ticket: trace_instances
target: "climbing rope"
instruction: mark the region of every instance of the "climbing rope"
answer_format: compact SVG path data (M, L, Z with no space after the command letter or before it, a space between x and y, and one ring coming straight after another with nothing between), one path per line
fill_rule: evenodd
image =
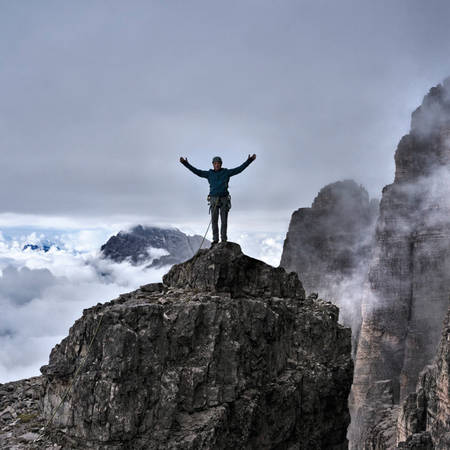
M214 214L219 201L220 197L217 197L217 199L215 203L214 208L211 215L211 218L209 222L208 226L204 235L201 243L200 246L194 256L198 254L198 253L202 247L212 221L212 218Z
M68 395L72 389L81 371L84 367L90 352L91 348L100 328L104 315L102 314L90 342L85 356L81 363L78 367L71 382L62 397L57 407L53 411L48 421L41 430L41 434L33 441L35 442L39 441L44 435L45 432L51 424L57 412L60 408L64 402Z

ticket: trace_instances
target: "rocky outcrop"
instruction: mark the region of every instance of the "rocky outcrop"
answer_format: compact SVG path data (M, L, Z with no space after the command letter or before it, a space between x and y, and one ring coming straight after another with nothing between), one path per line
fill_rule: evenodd
M395 155L396 171L394 183L384 187L376 233L376 246L369 274L370 288L366 293L363 308L363 322L359 339L351 401L352 419L350 438L353 448L361 448L371 428L384 418L383 407L373 411L378 399L372 395L372 387L379 381L390 381L392 388L392 403L398 405L415 389L419 374L425 366L431 363L436 352L442 327L442 319L446 314L450 289L450 188L447 180L450 172L450 79L446 79L443 84L431 89L420 107L413 113L410 133L401 139Z
M404 441L411 440L411 436L419 434L430 436L435 450L444 450L450 448L450 307L445 321L438 351L435 362L424 370L420 375L416 391L408 396L401 407L397 426L397 441Z
M142 264L149 262L147 267L158 268L183 262L192 257L199 248L202 243L202 236L197 235L189 236L177 229L167 229L137 225L128 232L122 231L116 235L111 237L101 248L103 256L117 262L128 260L134 264ZM209 241L205 239L202 248L206 248L210 245ZM161 251L168 254L161 255Z
M361 324L361 306L363 286L366 280L373 242L376 217L378 213L378 203L376 199L369 200L369 195L363 187L352 180L347 180L330 184L321 189L310 208L300 208L292 214L287 235L284 244L280 266L289 271L297 272L307 292L317 292L340 307L341 320L343 324L352 328L353 339L357 338ZM356 340L353 347L356 349Z
M241 252L238 245L229 243L229 245L221 245L220 251L202 251L202 258L194 258L181 265L174 266L163 278L165 284L174 287L213 292L223 292L230 293L234 297L249 295L253 297L292 297L305 298L305 293L302 284L295 272L288 273L282 268L275 268L259 260L249 257Z
M43 411L47 419L59 403L66 389L73 381L80 358L87 355L86 363L81 369L72 391L53 421L54 429L63 429L71 448L118 449L232 449L347 449L346 432L349 421L347 402L353 367L350 355L350 330L338 324L338 309L330 303L305 296L302 286L296 276L243 255L238 244L224 243L208 251L202 250L188 262L173 267L161 283L146 285L111 302L88 309L70 330L69 336L53 349L48 366L43 366L44 386ZM87 356L88 345L92 341L92 348Z

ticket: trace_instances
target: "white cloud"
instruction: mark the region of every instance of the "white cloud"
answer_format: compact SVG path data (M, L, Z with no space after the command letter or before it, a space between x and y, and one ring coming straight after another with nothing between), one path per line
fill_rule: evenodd
M285 236L281 233L265 232L238 232L232 231L229 235L230 240L239 243L243 252L247 255L263 261L273 266L278 267L280 263L281 256L283 248L283 244Z
M18 223L12 228L4 228L0 235L0 383L39 374L39 367L47 362L51 348L68 334L68 330L75 320L80 317L84 308L116 298L119 294L133 290L144 284L161 281L163 275L168 271L168 267L157 269L144 269L148 262L140 266L135 266L126 261L117 263L101 258L98 250L112 233L111 229L105 228L76 229L73 225L66 230L46 228L24 228ZM234 229L230 234L230 240L240 244L244 253L275 266L279 265L284 237L283 233L257 232L241 232ZM56 244L47 251L23 249L26 243L40 244L44 241ZM151 249L150 255L156 259L168 253L162 249Z
M6 242L3 234L0 244L0 307L2 313L0 317L0 383L39 374L39 367L47 362L51 348L64 337L75 320L81 316L82 310L100 302L106 302L116 297L121 293L133 290L144 284L160 281L167 268L147 270L142 266L134 266L126 262L118 264L99 258L97 242L104 230L80 230L73 233L61 233L60 238L63 248L52 247L49 252L28 250L23 251L23 242L35 238L47 238L46 234L33 232L28 235L16 237Z

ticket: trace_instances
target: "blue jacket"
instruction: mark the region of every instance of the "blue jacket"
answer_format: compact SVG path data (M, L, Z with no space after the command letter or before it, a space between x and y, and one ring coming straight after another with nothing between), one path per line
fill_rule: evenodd
M242 165L232 169L222 168L216 172L212 169L208 170L200 170L196 168L186 161L185 166L195 174L200 177L208 179L210 187L210 191L209 195L213 197L223 197L229 195L228 188L228 184L230 177L238 174L248 167L253 160L248 158Z

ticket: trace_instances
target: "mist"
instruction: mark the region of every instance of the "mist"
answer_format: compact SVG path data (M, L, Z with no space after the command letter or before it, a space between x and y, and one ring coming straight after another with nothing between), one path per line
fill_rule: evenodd
M169 266L153 269L146 268L151 262L150 258L140 265L136 265L129 261L118 263L103 258L99 251L100 247L112 233L112 229L61 230L45 228L16 228L3 228L0 238L0 383L39 375L39 367L47 363L50 350L67 335L69 329L85 308L114 299L120 294L134 290L145 284L162 281L162 276L169 270ZM244 252L273 265L278 265L282 247L282 235L278 233L257 232L248 234L233 230L229 237L240 243ZM166 252L162 249L149 249L150 257L156 259ZM28 244L35 244L39 249L24 248ZM42 249L44 243L51 248L47 251ZM129 227L124 224L122 228L126 231Z

